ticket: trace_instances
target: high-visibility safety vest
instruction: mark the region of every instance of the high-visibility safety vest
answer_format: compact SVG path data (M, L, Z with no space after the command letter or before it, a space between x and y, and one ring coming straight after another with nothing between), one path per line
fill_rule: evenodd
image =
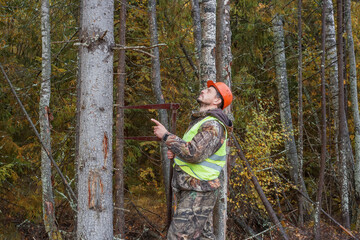
M199 129L203 123L207 121L214 120L218 121L224 128L225 134L225 140L219 150L200 163L189 163L177 157L175 157L174 163L178 165L185 172L191 176L200 180L207 180L207 181L216 179L219 175L226 162L226 153L227 131L225 125L220 121L216 117L208 116L197 123L183 135L183 140L187 142L191 141L196 134L197 134Z

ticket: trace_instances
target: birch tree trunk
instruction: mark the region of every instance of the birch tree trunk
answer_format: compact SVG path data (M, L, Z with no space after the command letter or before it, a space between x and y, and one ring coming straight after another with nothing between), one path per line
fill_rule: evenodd
M76 116L75 137L75 163L74 165L75 169L78 169L79 159L79 153L80 149L79 145L80 127L80 122L81 100L81 74L80 76L81 63L80 58L82 50L82 46L78 48L77 61L77 73L76 94ZM83 2L81 1L80 0L79 13L79 37L82 31L82 13L83 5L82 7ZM78 200L78 188L79 184L78 179L78 171L76 171L75 174L75 191L76 197ZM75 212L75 216L74 219L76 223L77 221L77 212ZM74 232L77 232L77 224L75 224L74 228Z
M162 104L165 102L161 87L160 65L159 50L160 49L157 47L152 48L152 56L155 56L152 59L152 69L151 73L153 90L158 104ZM167 202L171 205L171 190L170 192L171 184L171 169L172 171L171 161L167 157L167 148L165 144L161 143L161 152L163 169L164 185L165 185ZM149 0L148 4L149 8L150 28L151 41L151 45L154 46L158 44L157 18L156 15L156 0ZM164 125L166 129L169 129L168 116L166 109L160 109L159 112L160 118L160 122ZM168 218L170 218L170 213L168 213ZM168 212L170 209L168 205Z
M50 239L61 239L61 235L58 231L56 224L55 211L55 205L51 180L51 161L47 155L46 149L51 155L51 134L50 117L51 119L49 104L50 104L51 86L51 54L50 31L50 7L49 0L42 0L41 9L41 21L42 43L42 77L40 93L39 113L39 117L41 141L45 144L46 150L41 148L41 168L42 190L42 196L43 218L45 229Z
M191 11L193 23L193 33L195 46L196 62L196 66L198 72L200 68L201 48L201 44L202 34L200 17L200 13L199 0L193 0L191 1L192 5L192 11Z
M356 194L358 199L360 199L360 120L358 100L357 85L357 80L356 61L354 47L354 43L352 30L351 15L351 0L345 0L345 14L344 12L345 20L345 24L347 40L347 50L349 58L349 81L350 87L351 107L353 114L355 129L354 133L355 135L355 145L354 143L355 151L355 188Z
M80 40L81 48L80 62L81 90L80 97L81 101L80 106L79 142L78 177L78 209L77 232L77 239L109 239L113 240L113 210L112 187L112 173L113 169L112 160L112 130L113 104L113 53L112 48L114 44L113 32L114 10L114 4L113 0L83 0L82 4L83 8L82 11Z
M342 213L343 223L345 227L349 229L350 227L349 198L348 174L347 159L347 138L346 140L348 130L346 122L344 95L343 62L343 36L342 38L343 30L343 22L342 18L343 10L342 0L337 0L337 27L338 25L337 34L337 40L339 45L338 50L338 62L337 60L338 68L338 86L339 92L338 96L339 106L339 137L340 145L339 143L340 164L341 186L341 197Z
M298 140L299 174L298 172L299 178L303 178L303 170L302 172L303 164L303 127L304 129L303 120L303 95L302 72L302 0L298 0L298 120ZM299 210L298 224L301 228L304 223L304 218L303 199L302 195L298 193L298 204ZM301 190L304 192L304 189Z
M125 66L126 68L125 55L126 57L125 49L121 49L119 52L119 62L117 70L118 77L117 78L117 101L116 114L116 137L115 160L115 181L114 186L115 193L114 216L114 232L117 237L121 239L125 239L125 225L124 202L124 180L123 176L124 154L124 110L120 108L124 105L124 94L126 75ZM125 46L126 44L126 10L127 0L121 0L120 3L121 4L120 11L120 20L119 43L120 45Z
M339 129L338 114L339 109L338 96L338 74L337 57L336 36L334 16L333 4L332 0L324 0L326 8L325 12L326 30L325 36L327 65L328 70L329 68L330 90L330 96L332 108L333 117L334 121L334 140L335 150L336 162L339 162L339 157L338 134Z
M322 20L321 43L322 52L321 59L321 106L322 126L320 134L321 142L321 154L320 171L317 190L316 200L315 204L314 223L314 230L315 240L321 239L320 224L320 216L322 204L322 193L324 184L324 180L326 159L327 152L326 151L326 146L327 142L326 137L326 92L325 69L325 35L326 27L325 14L326 6L323 1L322 6Z
M231 89L231 64L232 60L231 47L231 40L230 17L230 0L220 0L218 2L216 15L216 41L217 45L216 52L216 81L225 82ZM229 158L225 167L224 165L223 171L219 178L221 183L221 186L219 190L219 196L216 203L214 210L214 233L217 240L226 240L227 216L227 201L228 179L228 166L229 162ZM231 109L231 105L224 110L227 115L232 116Z
M200 2L201 31L202 29L201 48L200 71L200 88L206 87L206 81L211 80L216 81L215 51L216 47L216 0L204 0Z
M223 30L224 31L223 38L224 45L223 46L224 48L223 53L224 53L223 57L222 78L221 82L222 80L231 90L232 84L231 67L233 58L232 54L231 47L232 42L231 41L232 33L230 23L230 12L231 8L230 4L230 0L224 0L224 13L223 11L224 17L223 16L224 21ZM231 110L231 105L227 109Z
M301 187L300 190L306 190L305 184L302 178L299 178L299 167L298 158L294 136L291 113L289 95L287 78L286 63L284 42L284 38L283 23L281 17L277 14L273 19L273 30L274 34L275 48L274 52L275 58L276 75L278 91L280 110L280 114L282 126L284 130L286 136L285 141L285 146L287 157L289 161L291 166L290 175L295 184ZM302 192L307 196L307 191Z

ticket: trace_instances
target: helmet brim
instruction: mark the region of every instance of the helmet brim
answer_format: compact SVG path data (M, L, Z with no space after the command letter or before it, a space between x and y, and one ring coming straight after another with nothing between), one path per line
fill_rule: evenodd
M212 80L208 80L207 82L207 86L208 88L212 86L215 87L216 90L219 91L218 87L216 85Z

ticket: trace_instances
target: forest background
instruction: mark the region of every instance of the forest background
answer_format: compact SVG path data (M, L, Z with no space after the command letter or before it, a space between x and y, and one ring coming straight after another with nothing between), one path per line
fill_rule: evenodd
M231 70L231 86L234 96L232 111L234 122L234 132L264 191L290 237L294 239L313 239L314 207L305 205L304 221L298 219L298 184L292 178L293 167L286 154L285 145L290 137L282 130L281 109L277 78L275 21L279 15L283 24L289 100L295 140L303 145L302 161L300 166L308 197L314 201L317 197L320 168L321 145L321 53L322 1L302 1L302 52L303 126L299 128L299 51L298 1L260 1L245 0L230 2L231 44L232 57ZM29 238L47 239L42 217L41 146L15 99L5 78L0 79L0 238L13 239ZM50 106L52 154L59 167L72 187L76 188L75 142L78 60L80 1L53 0L50 4L51 32L51 101ZM183 0L171 1L159 0L156 4L162 92L166 103L180 103L177 118L177 132L180 136L186 130L192 110L197 109L196 98L201 88L193 30L192 1ZM0 1L0 61L36 127L39 127L39 106L42 65L40 1ZM350 64L347 44L349 36L344 33L344 90L345 114L348 126L348 135L352 148L344 164L337 142L336 112L333 101L334 95L331 80L334 61L328 58L325 65L327 124L326 162L322 198L322 207L327 214L350 230L355 236L360 227L359 196L356 190L356 130L350 93ZM156 238L166 225L166 209L165 192L161 167L161 155L158 142L125 140L124 149L125 221L126 226L125 235L127 239L147 239ZM250 180L251 176L243 161L236 156L237 149L233 146L231 155L237 160L232 164L228 190L227 229L227 239L242 239L263 231L257 238L269 239L278 236ZM140 50L132 49L126 50L126 64L125 105L156 104L157 100L152 88L150 49ZM151 46L148 1L129 0L127 4L126 46ZM72 238L76 223L75 214L60 178L53 169L51 183L54 190L57 225L64 238ZM152 135L151 118L159 118L157 110L125 110L125 136ZM351 2L351 18L356 67L359 68L360 34L360 1ZM349 235L332 220L322 214L321 225L325 239L339 239ZM344 220L344 195L342 166L346 167L349 221ZM122 5L116 0L114 28L115 43L120 30L119 12ZM114 54L114 70L118 64L118 55ZM337 10L326 13L337 17ZM118 89L114 86L114 97Z

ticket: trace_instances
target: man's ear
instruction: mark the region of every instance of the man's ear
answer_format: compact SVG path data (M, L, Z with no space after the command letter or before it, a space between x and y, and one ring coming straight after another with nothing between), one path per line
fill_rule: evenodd
M222 101L219 97L215 97L214 101L213 99L213 104L215 105L219 105Z

